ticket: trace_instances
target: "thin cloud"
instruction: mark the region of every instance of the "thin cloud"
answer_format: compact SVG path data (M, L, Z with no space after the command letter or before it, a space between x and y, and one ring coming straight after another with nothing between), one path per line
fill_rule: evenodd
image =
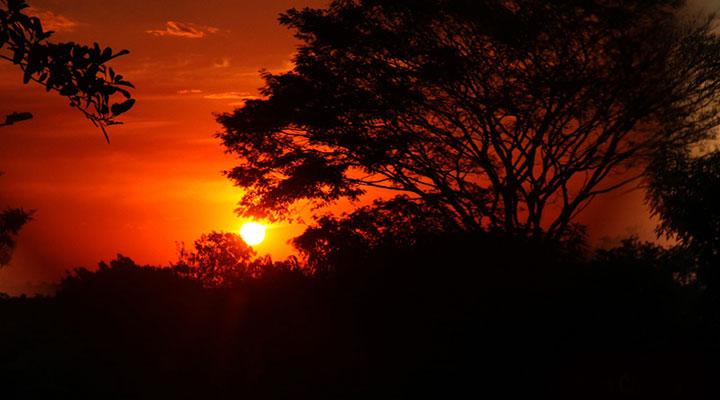
M221 31L220 29L212 26L204 26L191 23L187 23L175 21L167 21L164 29L160 30L148 30L145 32L154 36L163 37L167 36L194 39L200 39L209 34L215 34Z
M231 63L229 58L223 58L219 60L216 60L213 64L214 67L219 68L226 68L230 67Z
M195 89L184 89L176 91L178 92L176 93L182 95L194 94L198 94L203 93L203 90Z
M226 92L222 93L215 93L204 96L205 99L216 100L247 100L258 99L259 97L251 94L247 92Z
M67 17L50 11L33 7L29 7L28 10L28 14L39 18L45 31L66 32L74 31L79 24L78 22Z

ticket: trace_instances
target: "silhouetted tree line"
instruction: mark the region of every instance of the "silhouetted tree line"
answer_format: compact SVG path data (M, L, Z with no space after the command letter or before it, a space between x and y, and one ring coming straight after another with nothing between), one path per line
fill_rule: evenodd
M705 396L716 392L718 337L717 296L709 296L697 286L678 279L677 271L688 254L631 239L614 248L587 254L561 244L500 234L424 234L406 243L352 245L348 255L336 255L337 268L301 269L287 262L266 263L249 276L237 272L256 265L251 257L227 265L227 276L213 259L182 268L141 266L122 256L94 270L78 269L67 274L52 297L0 299L0 377L4 398L50 397L97 398L391 398L478 396L491 394L604 398L621 395ZM188 272L191 268L207 269L211 274Z

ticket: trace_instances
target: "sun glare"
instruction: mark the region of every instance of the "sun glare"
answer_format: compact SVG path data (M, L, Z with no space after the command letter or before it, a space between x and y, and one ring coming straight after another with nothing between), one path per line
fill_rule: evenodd
M248 222L243 225L240 230L240 234L243 239L248 245L253 246L260 244L264 240L266 231L266 227L264 225L254 222Z

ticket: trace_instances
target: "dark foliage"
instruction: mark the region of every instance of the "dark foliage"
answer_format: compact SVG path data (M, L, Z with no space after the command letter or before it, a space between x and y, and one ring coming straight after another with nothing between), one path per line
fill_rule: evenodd
M300 266L294 256L283 262L273 262L270 256L258 257L253 249L245 243L238 234L224 232L213 232L203 235L193 243L193 249L186 249L182 244L179 250L178 259L171 267L182 276L201 282L206 287L232 287L243 284L250 280L279 271L300 272Z
M7 265L10 261L13 250L15 246L15 240L20 230L31 218L32 213L21 209L8 208L1 212L0 213L0 268Z
M17 237L22 227L28 223L31 219L33 212L24 210L20 208L11 208L9 207L0 212L0 268L6 266L10 263L13 251L15 247ZM4 173L0 172L0 176Z
M115 53L111 48L102 48L96 42L92 47L72 42L62 43L55 43L48 41L54 32L44 30L41 21L36 17L29 16L23 13L29 5L23 0L0 0L0 58L19 66L23 72L23 82L27 84L32 81L42 85L49 91L55 91L70 100L70 106L78 110L96 126L101 129L108 141L106 126L121 124L115 118L131 109L135 102L128 89L135 87L121 75L116 73L107 63L116 58L129 53L126 49ZM6 117L4 126L33 117L28 113L14 113Z
M634 180L643 169L645 157L661 145L681 145L705 137L718 120L720 39L712 32L714 18L689 22L678 16L681 1L501 1L425 0L421 1L346 0L332 2L327 9L290 10L280 18L302 42L290 72L265 75L264 99L247 101L243 107L218 117L225 131L220 135L227 149L239 156L240 164L227 175L246 190L237 210L243 215L282 219L294 214L286 211L300 200L321 205L343 197L356 198L372 187L401 191L413 201L433 208L465 230L474 231L488 227L537 236L544 230L557 237L564 235L574 216L595 197Z
M419 241L442 234L458 233L457 226L448 223L443 214L436 209L411 201L406 197L400 196L391 200L383 201L377 200L370 205L362 207L350 213L338 217L330 215L321 216L299 236L293 239L292 243L304 256L307 266L315 273L321 273L340 267L348 262L353 264L366 255L381 248L407 248L417 245Z
M0 298L0 330L0 380L4 398L57 397L121 399L126 398L412 398L431 396L438 398L521 395L586 398L606 398L623 395L704 397L714 393L718 330L701 315L695 288L676 284L661 249L631 240L588 261L560 246L502 235L446 235L398 248L375 247L358 259L345 261L345 268L313 276L278 266L233 286L208 288L199 281L180 276L175 270L139 266L123 256L93 272L81 269L67 276L54 298Z
M215 287L227 285L232 281L237 281L257 276L257 265L252 263L256 255L255 251L245 243L239 235L231 233L217 232L202 235L193 245L193 249L186 249L182 244L179 250L178 260L174 266L177 271L184 275L202 282L209 287Z
M718 256L720 249L720 193L716 188L720 186L720 152L714 152L698 157L691 157L684 152L663 153L654 163L649 183L648 198L655 214L661 219L657 234L677 237L683 244L699 252L698 257Z
M658 234L677 239L679 243L677 247L678 251L686 255L685 270L681 271L687 280L704 289L706 296L720 299L720 234L720 192L716 189L720 184L720 152L716 151L699 156L691 156L689 149L678 148L664 152L654 161L648 183L648 201L655 215L659 217Z

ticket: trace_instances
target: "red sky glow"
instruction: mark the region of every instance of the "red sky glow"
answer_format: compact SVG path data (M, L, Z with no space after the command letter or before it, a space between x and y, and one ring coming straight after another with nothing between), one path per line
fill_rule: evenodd
M113 67L136 85L137 106L121 118L126 124L110 129L111 143L61 97L46 94L41 86L22 85L22 74L9 63L0 64L0 115L19 110L33 112L35 119L0 130L0 206L18 206L36 210L35 219L23 229L13 263L0 271L0 293L32 293L44 290L48 282L56 282L66 270L79 266L94 267L99 260L109 260L119 252L141 263L166 264L176 258L176 242L190 243L201 234L212 230L237 232L244 221L233 214L240 192L221 173L233 166L233 158L225 154L214 134L220 129L212 113L229 111L258 94L260 70L281 71L289 68L296 42L291 33L277 23L277 14L291 7L322 6L326 1L258 0L161 0L140 2L75 0L31 0L32 12L40 16L48 27L57 31L53 41L99 42L116 50L127 49L132 53L115 61ZM642 192L614 193L592 205L580 219L589 225L593 240L636 233L649 240L654 228L643 205ZM256 250L280 259L292 253L287 240L303 231L300 225L277 224L269 228L266 239Z

